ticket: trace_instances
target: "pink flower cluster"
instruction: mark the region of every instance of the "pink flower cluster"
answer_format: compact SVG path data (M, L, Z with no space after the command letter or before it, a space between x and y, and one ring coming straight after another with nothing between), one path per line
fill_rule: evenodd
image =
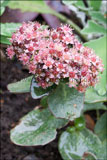
M30 73L34 74L36 79L36 80L41 87L45 88L52 85L53 83L58 84L59 84L60 79L68 78L69 83L69 87L75 87L78 91L83 92L85 91L87 87L92 86L93 86L97 83L99 78L98 77L99 72L103 72L104 68L102 67L104 67L101 60L98 56L96 56L93 50L89 48L85 47L78 41L73 33L72 29L69 26L65 25L60 27L56 29L48 29L41 25L37 22L29 22L27 23L23 23L21 27L15 32L17 33L13 33L11 40L12 45L7 49L7 53L10 58L11 58L15 55L17 56L20 61L22 61L22 63L28 67Z

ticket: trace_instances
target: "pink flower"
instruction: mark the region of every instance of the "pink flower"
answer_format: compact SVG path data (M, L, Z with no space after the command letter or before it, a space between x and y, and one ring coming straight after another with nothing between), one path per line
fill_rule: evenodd
M100 72L102 73L104 69L104 65L102 63L101 59L97 56L95 54L93 50L87 47L85 47L78 41L73 33L73 29L66 25L60 27L56 29L43 29L43 26L41 25L37 22L29 22L27 23L23 23L21 27L13 34L11 39L12 45L7 49L7 53L10 58L12 58L15 54L21 62L25 65L27 65L28 68L30 73L34 74L39 86L45 88L50 86L54 83L58 85L60 81L60 79L68 78L69 87L73 87L75 88L80 92L85 92L87 87L92 86L94 86L98 81L99 80L98 75Z
M30 73L35 74L36 68L37 67L33 64L29 64L29 71Z
M12 46L11 45L8 49L7 47L7 53L10 59L12 59L15 54L15 53Z
M19 60L23 62L24 66L25 65L29 63L29 55L28 57L25 53L23 54L22 54L19 56Z

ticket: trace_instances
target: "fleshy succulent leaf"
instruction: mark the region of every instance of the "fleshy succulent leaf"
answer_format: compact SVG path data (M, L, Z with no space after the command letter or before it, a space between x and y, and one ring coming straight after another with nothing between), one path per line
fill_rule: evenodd
M104 159L106 158L105 153L106 153L106 149L102 147L104 146L103 145L99 138L97 136L87 129L83 129L82 131L75 131L70 133L66 131L62 133L61 138L60 136L59 146L59 150L61 155L64 160L76 160L76 159L80 160L87 154L86 160L89 160L89 157L91 157L91 160ZM103 154L100 153L103 152Z
M101 25L97 23L92 20L88 20L88 22L84 29L81 31L83 34L100 34L105 35L107 31L104 27L105 26L101 26Z
M90 88L88 88L85 93L85 102L88 103L93 103L102 102L106 102L107 100L107 96L106 95L102 96L98 94L96 90L92 87Z
M107 132L107 112L105 112L100 118L97 122L95 126L94 132L95 130L95 132L99 137L102 141L107 140L106 138Z
M52 92L49 96L48 101L49 107L53 115L58 118L63 118L71 120L73 120L77 117L79 117L83 108L84 98L84 94L79 92L75 89L74 88L70 88L67 84L63 83L60 83L57 87L55 91Z
M61 119L57 119L52 115L48 109L45 109L41 111L40 109L36 109L30 112L25 116L21 119L21 121L15 128L11 130L11 139L15 144L23 146L31 146L44 145L55 139L57 133L56 130L58 128L60 128L66 125L67 124L67 120Z
M8 87L8 90L12 93L23 93L30 92L30 87L33 76L30 76L30 77L23 79L20 81L14 83L8 84L7 89Z

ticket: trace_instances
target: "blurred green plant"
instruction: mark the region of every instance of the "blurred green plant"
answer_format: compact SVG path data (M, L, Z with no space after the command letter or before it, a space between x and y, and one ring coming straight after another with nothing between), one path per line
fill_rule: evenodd
M105 14L102 14L100 9L101 7L102 2L101 0L94 2L96 1L90 0L86 1L88 5L88 7L86 7L85 2L84 4L83 0L78 0L80 1L76 0L75 1L69 0L70 1L63 0L63 3L67 5L68 7L72 9L72 6L74 6L79 9L79 10L83 12L88 16L88 20L87 23L81 32L81 33L86 35L93 34L98 34L105 35L107 31L106 24L106 20L107 20L105 16Z
M38 0L40 1L33 0L35 1L30 0L28 1L24 1L20 0L22 1L11 1L8 3L8 7L12 9L17 9L17 8L21 10L23 12L28 12L26 11L35 12L41 13L52 14L57 14L56 11L55 11L48 6L45 2L44 0Z
M5 9L5 8L7 5L9 1L10 0L1 0L0 3L0 16L4 13Z
M87 41L86 35L85 37L82 33L81 35L81 29L72 21L67 18L65 18L67 17L63 15L59 13L58 13L47 5L45 1L43 0L36 1L36 0L34 1L30 0L28 1L11 1L8 3L8 7L14 9L18 8L19 9L24 12L28 12L26 11L32 12L36 12L48 14L51 14L57 17L63 22L65 22L71 25L77 32L80 36L82 38L86 41Z

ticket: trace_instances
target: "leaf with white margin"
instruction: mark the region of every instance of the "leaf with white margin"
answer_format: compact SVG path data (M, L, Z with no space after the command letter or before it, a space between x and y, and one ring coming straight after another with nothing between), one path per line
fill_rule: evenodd
M80 131L75 131L71 133L66 132L66 131L62 133L62 134L59 141L59 150L61 155L64 160L76 160L76 159L80 160L82 159L84 154L88 153L90 157L91 156L92 159L90 160L96 160L100 159L104 160L106 158L105 155L106 150L103 150L103 145L99 138L94 134L92 132L85 128L84 130ZM101 156L101 152L103 153ZM86 159L88 160L88 158Z
M92 8L87 8L82 0L77 1L79 0L71 1L63 0L63 3L66 5L70 8L72 8L72 5L83 11L87 11L91 9Z
M25 116L21 119L21 121L15 128L11 130L11 138L12 142L18 145L23 146L31 146L44 145L50 142L55 139L57 134L56 129L60 128L64 126L68 123L68 121L63 119L57 119L52 115L48 109L45 109L41 111L40 109L36 109L30 112Z
M37 99L41 98L48 95L49 93L49 89L51 88L44 89L38 85L35 79L35 77L33 77L31 84L31 94L32 98Z
M48 98L48 102L49 108L53 115L58 118L63 118L71 120L73 120L78 117L80 117L84 104L84 94L79 92L74 88L70 88L67 84L63 83L60 83L54 91L50 94Z

